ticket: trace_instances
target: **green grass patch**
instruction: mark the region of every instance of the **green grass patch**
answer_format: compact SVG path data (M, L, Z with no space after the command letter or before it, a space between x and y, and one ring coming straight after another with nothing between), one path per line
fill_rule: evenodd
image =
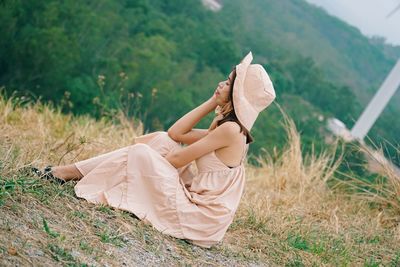
M84 212L77 210L75 210L71 212L70 215L72 217L76 217L82 219L88 218L86 217L88 216L86 212Z
M72 264L76 263L76 262L73 256L66 250L60 247L56 244L48 244L48 247L49 249L52 253L52 255L55 260L60 262L61 261L68 264Z
M400 266L400 250L399 253L398 251L391 260L389 266L391 266L395 267Z
M50 251L53 259L61 263L65 266L78 267L85 267L89 266L88 264L79 262L79 260L75 259L71 252L66 249L63 248L56 244L50 243L49 245L48 243L48 248Z
M4 197L14 195L16 191L20 191L23 193L34 193L42 187L41 183L36 179L35 179L28 177L22 176L14 178L7 178L0 176L0 198L6 198Z
M97 233L95 234L100 237L101 242L105 243L109 243L114 245L118 247L122 247L126 244L125 243L118 234L116 234L109 230L105 230Z
M109 215L115 215L113 209L109 206L105 206L107 205L100 204L97 208L96 206L96 210L106 214Z
M373 258L375 257L371 257L367 259L366 259L364 263L364 267L378 267L382 266L382 261L378 259Z
M308 242L301 236L297 234L289 234L287 240L288 244L292 247L300 250L309 251L310 249Z
M89 253L90 255L93 251L93 249L85 240L81 240L79 244L79 246L81 250Z
M50 236L54 238L57 237L61 236L60 235L59 233L52 230L50 228L48 225L47 220L46 222L45 218L42 218L43 227L46 233Z

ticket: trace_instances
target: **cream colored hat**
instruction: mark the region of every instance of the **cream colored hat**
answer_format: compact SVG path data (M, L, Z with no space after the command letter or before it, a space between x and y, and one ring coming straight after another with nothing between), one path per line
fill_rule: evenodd
M233 88L233 104L236 116L242 125L249 131L250 131L259 113L271 104L276 97L273 85L265 69L259 64L250 64L253 58L251 52L249 52L236 67L236 76Z

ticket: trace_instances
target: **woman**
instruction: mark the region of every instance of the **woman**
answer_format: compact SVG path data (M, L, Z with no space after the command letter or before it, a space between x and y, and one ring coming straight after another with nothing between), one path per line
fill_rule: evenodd
M63 182L73 179L80 179L75 188L76 195L93 203L101 203L132 212L140 219L152 224L155 228L164 233L190 242L203 247L210 247L221 240L232 221L240 200L245 184L245 174L244 161L249 145L253 140L250 134L250 130L260 112L268 106L275 98L275 92L271 80L262 66L257 64L250 65L252 57L251 51L230 74L228 78L219 84L211 98L182 117L166 132L155 132L135 138L136 144L66 166L47 167L43 176ZM215 109L218 114L208 129L192 129L201 119ZM194 161L197 167L196 173L191 169Z

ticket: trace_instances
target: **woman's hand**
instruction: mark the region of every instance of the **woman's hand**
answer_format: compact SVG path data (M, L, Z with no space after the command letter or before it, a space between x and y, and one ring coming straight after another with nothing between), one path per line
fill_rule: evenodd
M184 115L184 116L177 121L168 129L168 133L170 137L174 139L178 139L180 135L183 135L187 133L204 117L210 112L214 112L217 106L218 106L216 101L215 96L213 96L200 105Z
M216 94L214 93L212 97L209 97L211 98L207 100L211 103L212 103L212 105L214 108L215 109L218 105L216 101Z
M208 101L212 104L214 108L215 116L208 129L208 131L210 131L214 130L217 126L217 122L222 119L223 116L220 113L220 109L221 109L219 105L217 104L216 99L216 95L214 94Z

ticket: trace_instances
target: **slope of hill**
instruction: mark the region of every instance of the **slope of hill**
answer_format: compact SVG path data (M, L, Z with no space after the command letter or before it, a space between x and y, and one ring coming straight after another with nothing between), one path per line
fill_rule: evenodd
M260 168L246 164L246 189L235 217L224 238L223 242L210 249L203 249L162 234L127 212L100 205L94 205L76 197L73 189L75 181L60 185L41 179L25 171L25 167L33 165L42 167L48 164L66 164L131 144L132 138L143 131L141 123L135 125L120 114L117 121L113 123L104 119L97 121L87 116L64 115L58 110L42 104L14 98L6 100L0 95L0 176L0 266L155 266L165 265L226 266L380 266L396 266L400 265L399 207L392 204L399 200L399 185L384 187L378 182L374 191L366 191L368 183L362 180L362 194L358 194L352 179L344 183L337 183L334 172L339 165L331 150L321 155L311 154L302 155L300 137L290 119L285 121L287 142L283 151L275 151L273 157L259 156Z

